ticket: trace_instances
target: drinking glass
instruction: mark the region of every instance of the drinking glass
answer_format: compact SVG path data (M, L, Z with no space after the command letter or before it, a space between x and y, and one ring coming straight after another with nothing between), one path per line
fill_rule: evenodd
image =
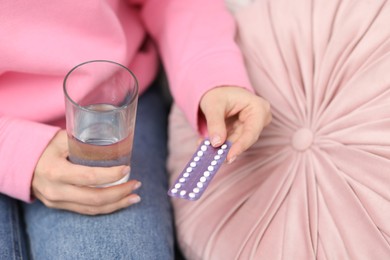
M66 118L66 126L68 138L69 154L68 158L72 163L90 166L107 167L122 165L129 165L131 157L133 145L134 130L138 98L138 83L135 75L126 67L116 62L105 60L92 60L78 65L69 71L64 80L63 86L65 96ZM122 183L128 181L129 175L114 183L108 184L103 186L109 186Z

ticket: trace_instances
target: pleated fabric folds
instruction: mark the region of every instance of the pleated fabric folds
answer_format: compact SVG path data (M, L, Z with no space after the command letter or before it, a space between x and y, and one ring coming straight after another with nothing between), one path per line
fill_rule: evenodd
M237 40L243 51L248 71L257 94L268 100L272 105L273 121L264 130L258 142L233 163L222 167L200 200L195 202L173 199L179 243L187 259L218 260L241 259L300 259L390 259L390 2L383 0L301 0L297 1L279 0L257 0L234 11L239 31ZM198 134L191 128L180 110L175 106L172 110L170 118L170 152L168 164L171 182L174 181L197 147Z

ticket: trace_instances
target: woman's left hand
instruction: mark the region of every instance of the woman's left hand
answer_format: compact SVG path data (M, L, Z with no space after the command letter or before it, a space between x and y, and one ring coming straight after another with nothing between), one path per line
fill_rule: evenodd
M210 90L203 95L200 104L200 108L206 120L208 133L213 146L218 146L227 140L232 141L232 146L227 157L228 164L232 162L241 154L257 141L264 127L270 123L272 118L270 105L268 101L254 94L243 88L234 86L221 86Z

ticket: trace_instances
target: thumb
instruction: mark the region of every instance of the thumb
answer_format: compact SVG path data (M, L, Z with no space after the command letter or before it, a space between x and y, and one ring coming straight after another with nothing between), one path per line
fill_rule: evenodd
M224 106L205 106L202 110L203 113L206 120L207 129L211 143L214 147L217 146L221 145L226 139L227 133L225 121L225 112L222 107Z

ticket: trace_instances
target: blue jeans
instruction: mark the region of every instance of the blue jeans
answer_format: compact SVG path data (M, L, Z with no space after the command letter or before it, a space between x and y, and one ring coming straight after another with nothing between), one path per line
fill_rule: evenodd
M21 218L20 209L17 201L1 194L0 195L0 260L17 259L27 259L27 253L26 246L25 233L23 225L23 222Z
M142 181L142 186L138 191L142 199L140 203L111 214L95 216L87 216L65 211L47 208L39 201L29 204L22 203L23 214L19 215L16 206L18 202L0 194L0 259L14 259L23 254L23 237L27 239L28 253L32 259L70 259L74 260L91 259L130 259L141 260L156 259L161 260L174 258L172 211L167 194L168 185L165 166L167 149L166 144L166 128L167 108L156 88L154 86L140 97L137 115L131 174L132 178ZM24 219L24 224L17 221L19 217ZM23 235L22 230L26 230L27 235Z

